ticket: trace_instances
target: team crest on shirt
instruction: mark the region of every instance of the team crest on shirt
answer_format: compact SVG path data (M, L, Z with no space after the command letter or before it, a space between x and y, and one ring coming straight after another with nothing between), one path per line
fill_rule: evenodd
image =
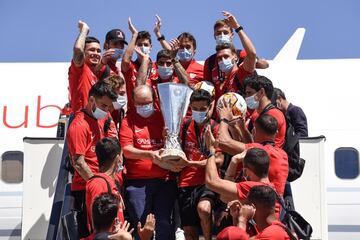
M190 73L189 75L192 80L194 78L198 75L194 73Z

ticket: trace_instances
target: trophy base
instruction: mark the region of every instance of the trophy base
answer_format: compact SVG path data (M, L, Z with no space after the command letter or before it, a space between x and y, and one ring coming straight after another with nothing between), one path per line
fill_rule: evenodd
M186 156L184 152L180 150L176 149L166 149L168 150L164 150L161 155L161 160L158 164L161 168L175 172L180 172L185 165L185 164L182 159L186 159Z

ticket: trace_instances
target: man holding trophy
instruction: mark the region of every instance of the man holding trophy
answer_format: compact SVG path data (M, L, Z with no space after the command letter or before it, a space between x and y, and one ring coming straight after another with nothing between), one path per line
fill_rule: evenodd
M136 111L129 112L123 121L120 132L120 142L123 150L125 167L127 171L124 184L125 188L126 204L132 223L136 226L138 222L145 223L146 217L149 213L154 213L156 221L156 240L166 240L174 238L174 233L171 226L171 216L177 191L175 177L171 171L159 167L161 160L160 154L164 145L163 135L164 125L164 121L161 111L154 109L153 89L147 85L141 85L134 88L133 95L133 99ZM134 238L139 239L136 232Z

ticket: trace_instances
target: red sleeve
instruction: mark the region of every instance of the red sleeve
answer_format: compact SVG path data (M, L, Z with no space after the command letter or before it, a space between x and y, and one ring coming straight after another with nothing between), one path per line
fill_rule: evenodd
M211 77L211 75L209 75L209 59L208 57L205 61L203 69L203 78L205 81L209 81L212 82Z
M117 132L115 123L112 118L110 114L108 112L108 117L111 118L110 127L109 125L109 130L107 132L105 137L109 137L118 138L118 132Z
M122 148L123 148L128 145L132 145L133 147L133 133L132 129L129 125L128 121L128 117L125 117L122 122L121 128L120 131L120 144Z
M76 155L85 155L88 143L87 142L87 135L86 126L82 125L82 126L76 122L73 122L70 126L67 135L67 137L69 152L72 157Z

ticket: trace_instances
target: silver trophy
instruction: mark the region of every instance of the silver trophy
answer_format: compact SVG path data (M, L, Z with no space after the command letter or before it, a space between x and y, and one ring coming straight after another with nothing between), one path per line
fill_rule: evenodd
M162 161L163 163L161 167L169 169L170 160L174 160L185 159L186 157L185 153L182 150L179 141L180 127L183 119L187 111L192 90L188 86L184 84L168 83L162 83L157 86L160 99L160 103L165 125L168 129L167 136L165 140L165 145L164 150L161 155Z

